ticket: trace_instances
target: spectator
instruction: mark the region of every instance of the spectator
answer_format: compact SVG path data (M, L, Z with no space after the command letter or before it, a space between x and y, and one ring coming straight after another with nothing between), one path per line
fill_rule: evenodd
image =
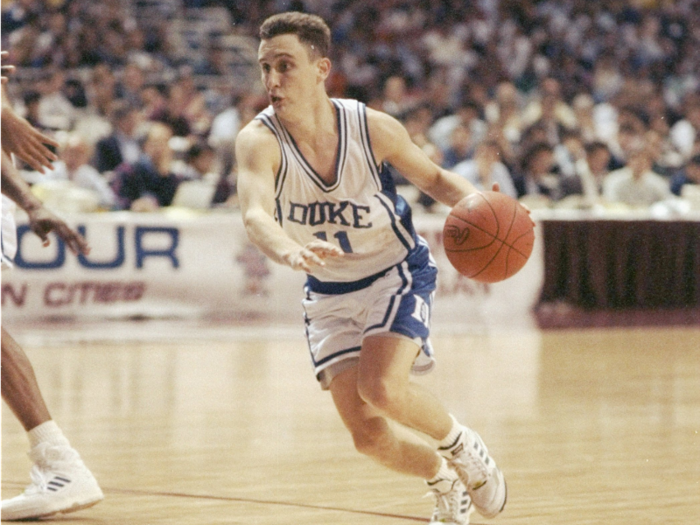
M694 145L700 136L700 95L693 95L686 97L683 106L683 118L674 124L670 131L670 139L673 145L684 159L689 159L694 153Z
M473 156L475 146L470 127L466 124L460 123L455 127L450 136L449 147L443 153L443 160L442 167L449 169L461 162L471 158Z
M42 88L43 93L38 108L38 115L39 121L44 128L60 130L69 130L73 127L76 116L75 109L63 92L65 85L65 74L59 70L53 70L49 75Z
M683 196L683 187L686 185L700 185L700 155L694 155L689 161L684 168L672 177L670 186L672 194L679 196Z
M585 146L585 158L579 158L575 165L575 173L571 176L562 178L560 188L562 198L574 195L582 195L584 205L590 206L601 201L603 181L609 172L609 167L611 155L605 143L597 141Z
M610 172L603 182L603 195L606 201L613 203L622 203L632 207L648 207L655 203L671 197L669 182L659 175L652 171L653 160L646 148L642 147L631 152L627 166L618 170Z
M235 93L230 96L230 103L228 107L213 118L208 138L208 143L215 149L220 173L228 174L233 170L234 164L234 149L235 139L241 127L241 111L238 106L242 103L242 98L239 94Z
M545 142L538 142L531 146L522 157L520 173L514 177L514 184L519 198L530 196L537 200L551 201L559 198L559 181L557 176L552 173L554 166L554 155L552 147Z
M95 149L94 165L100 173L112 171L118 166L123 163L133 164L137 162L142 152L141 148L136 138L136 131L139 121L139 114L136 108L121 100L114 108L111 115L113 130L111 134L97 142Z
M442 117L436 120L431 126L428 134L429 140L445 151L449 146L451 134L458 125L462 124L468 127L475 142L477 143L484 139L487 129L486 123L481 118L480 106L469 98L461 103L456 112Z
M173 135L172 129L161 123L153 123L149 131L144 144L144 155L134 164L123 164L116 169L113 185L117 194L120 208L142 212L155 211L160 207L167 206L171 204L180 180L172 171L172 152L169 146L169 141Z
M466 179L479 189L488 191L492 189L494 183L498 183L500 188L500 192L515 198L519 197L508 169L503 163L499 161L500 153L498 142L491 140L485 140L478 145L476 149L474 158L459 163L451 169Z
M60 149L60 160L54 163L53 170L47 174L47 178L53 180L64 180L69 181L78 187L89 190L97 196L100 208L111 209L116 205L116 196L106 180L89 162L92 152L89 143L77 134L70 134L66 139Z
M203 142L196 142L188 148L184 161L184 167L179 175L183 180L201 180L208 176L217 176L213 173L213 169L216 158L214 148Z

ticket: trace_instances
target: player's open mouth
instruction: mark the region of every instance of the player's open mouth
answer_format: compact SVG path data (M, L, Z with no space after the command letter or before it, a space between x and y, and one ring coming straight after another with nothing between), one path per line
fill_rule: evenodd
M272 104L275 104L281 101L282 99L281 97L277 96L270 95L269 97Z

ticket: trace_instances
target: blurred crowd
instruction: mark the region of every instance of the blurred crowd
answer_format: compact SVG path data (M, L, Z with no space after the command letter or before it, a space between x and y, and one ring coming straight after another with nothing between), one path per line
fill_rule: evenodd
M183 52L172 21L186 19L193 9L225 9L232 34L255 41L258 26L268 15L285 10L309 11L325 17L333 31L333 72L327 83L330 96L357 98L400 119L415 142L437 162L489 190L495 181L503 191L527 202L530 207L576 207L647 208L661 202L677 209L679 201L700 204L700 0L587 0L277 0L238 2L210 0L42 0L16 0L2 3L2 49L10 51L9 61L25 73L8 84L15 104L33 125L56 136L61 144L61 161L45 176L25 169L26 179L43 191L56 194L78 188L83 208L146 211L173 205L203 207L236 205L236 175L233 145L237 131L268 103L261 88L239 83L216 34L196 58ZM435 209L428 195L415 195L419 208ZM160 9L164 16L140 16L144 9Z

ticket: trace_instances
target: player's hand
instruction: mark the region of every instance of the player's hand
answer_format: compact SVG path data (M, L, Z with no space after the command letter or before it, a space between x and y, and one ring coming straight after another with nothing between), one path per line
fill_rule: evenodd
M87 255L90 251L87 241L78 232L74 230L58 217L42 206L37 208L27 211L30 229L42 240L43 246L47 246L51 243L47 235L52 231L67 244L70 250L75 254L79 254Z
M7 74L13 73L16 67L12 65L0 65L1 73L1 78L2 84L5 84L8 80ZM2 51L0 54L1 59L4 60L9 56L9 51Z
M58 160L58 156L53 153L47 146L59 147L59 144L53 139L36 130L28 121L11 110L3 110L1 119L2 147L6 152L14 154L36 170L44 174L44 168L52 169L52 161Z
M313 241L296 251L287 254L284 258L285 262L294 270L302 270L308 273L312 271L312 266L325 266L324 258L342 256L344 252L338 247L325 241L318 240Z

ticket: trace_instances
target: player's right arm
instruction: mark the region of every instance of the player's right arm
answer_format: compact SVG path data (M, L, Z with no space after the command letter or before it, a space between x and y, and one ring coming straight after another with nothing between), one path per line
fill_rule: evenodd
M260 121L254 120L241 130L236 139L235 150L238 167L238 182L237 186L243 221L249 238L261 251L275 262L287 265L296 270L311 271L313 265L324 266L324 257L342 255L342 251L332 244L318 240L302 246L287 235L274 218L275 208L275 177L281 162L281 154L276 138Z

